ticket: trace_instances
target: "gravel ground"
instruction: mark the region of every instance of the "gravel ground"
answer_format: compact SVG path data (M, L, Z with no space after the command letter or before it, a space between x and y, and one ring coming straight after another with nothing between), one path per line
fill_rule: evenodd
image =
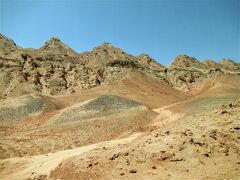
M118 96L112 95L102 95L97 98L92 100L89 102L70 109L66 110L59 116L53 118L55 123L59 123L71 121L75 121L79 120L92 118L105 116L108 115L117 113L133 108L138 107L143 105L135 101Z
M16 99L14 101L14 106L5 105L1 105L0 108L0 122L5 122L14 120L19 119L34 113L42 109L44 104L43 103L41 100L31 95L27 95Z

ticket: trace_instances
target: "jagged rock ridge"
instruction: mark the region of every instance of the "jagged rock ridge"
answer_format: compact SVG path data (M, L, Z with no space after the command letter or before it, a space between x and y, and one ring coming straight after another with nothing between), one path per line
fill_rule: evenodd
M91 51L79 54L63 43L57 38L53 38L48 41L40 49L27 49L18 47L12 40L0 34L0 77L1 81L0 88L0 97L4 98L21 94L35 92L47 95L65 94L95 87L100 85L109 84L116 82L126 77L129 72L134 71L140 71L150 77L155 78L176 88L189 90L205 79L217 73L223 73L230 72L239 73L240 65L230 60L222 60L219 64L209 65L200 62L195 58L184 55L178 56L172 64L167 68L160 64L149 56L145 54L136 57L125 52L109 43L104 43Z

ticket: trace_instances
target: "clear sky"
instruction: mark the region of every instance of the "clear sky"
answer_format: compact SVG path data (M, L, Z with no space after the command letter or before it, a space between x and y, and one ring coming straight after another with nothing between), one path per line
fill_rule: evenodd
M240 58L240 0L161 0L155 1L147 0L143 1L131 0L119 1L121 0L90 1L70 0L28 1L20 0L16 1L8 0L0 0L0 32L11 38L20 46L38 48L44 44L44 42L54 36L58 37L77 52L82 52L90 49L105 42L111 42L114 46L119 47L128 52L134 55L138 55L142 53L148 54L162 64L167 65L179 54L186 54L194 56L200 60L211 59L218 61L223 58L229 58L239 62Z

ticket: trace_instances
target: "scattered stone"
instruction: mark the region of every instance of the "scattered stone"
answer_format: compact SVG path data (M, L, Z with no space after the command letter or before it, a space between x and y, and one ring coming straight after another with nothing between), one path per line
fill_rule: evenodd
M205 156L208 157L209 157L209 154L208 153L204 153Z
M166 131L165 134L168 135L170 134L170 131Z
M234 127L235 130L240 130L240 127Z
M175 158L177 159L172 159L169 161L175 162L179 161L183 161L185 159L181 158Z
M175 157L175 154L169 153L163 153L159 159L159 160L163 160L164 162L164 160L172 158L174 155Z
M123 172L119 174L122 176L126 174Z
M191 145L192 144L201 146L205 145L205 143L198 141L197 141L192 138L190 140Z
M47 175L39 175L37 176L36 176L32 179L35 180L47 180Z
M108 159L113 160L114 160L119 157L119 153L115 154L111 157Z
M88 168L92 167L94 165L91 163L89 163L87 167Z
M223 109L223 111L222 109L220 113L223 114L229 113L229 111L225 109Z
M152 169L157 169L157 167L156 166L152 166Z
M135 169L130 169L129 172L132 173L137 173L137 170Z

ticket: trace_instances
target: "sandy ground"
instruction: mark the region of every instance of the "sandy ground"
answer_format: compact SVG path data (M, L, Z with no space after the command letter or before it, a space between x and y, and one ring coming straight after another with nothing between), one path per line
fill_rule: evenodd
M128 80L112 89L111 94L117 94L141 102L145 101L149 109L141 110L133 110L98 118L89 119L79 122L73 122L49 126L45 123L52 117L73 105L95 97L102 94L106 94L110 89L102 87L71 96L52 97L49 109L39 116L31 117L25 120L21 120L1 126L0 145L1 158L0 163L0 179L64 179L68 180L91 179L198 179L217 179L240 179L240 101L239 77L230 82L228 77L222 77L214 79L206 83L196 97L188 98L182 94L174 96L177 91L173 90L170 94L164 96L168 89L163 85L158 93L157 91L160 87L148 82L141 86L137 84L143 81L134 77L137 82L132 83ZM141 96L147 91L152 95ZM131 87L127 89L120 89L120 87ZM47 97L43 97L44 101L48 102ZM131 92L126 96L125 91Z
M55 153L50 153L43 155L36 156L32 156L20 158L13 158L7 159L1 162L4 165L12 167L17 166L13 173L11 168L9 169L4 169L0 176L1 179L23 179L31 177L33 177L41 175L49 175L51 171L55 169L64 159L74 156L78 156L86 152L87 152L101 148L106 147L104 148L109 148L116 145L125 144L134 140L143 134L141 133L135 133L126 138L112 140L98 143L73 149L61 151L59 151Z
M188 101L183 103L175 103L162 108L154 109L159 114L149 126L150 130L140 133L125 134L126 138L115 139L78 148L50 153L44 155L6 159L1 161L1 171L0 175L1 179L23 179L27 178L52 179L146 179L177 179L181 178L188 179L237 179L240 177L239 164L240 156L239 151L240 147L239 140L239 130L240 106L224 109L218 107L207 112L203 111L201 116L196 117L193 115L180 114L169 109L177 109L178 106L191 106L192 102ZM225 109L228 113L222 113ZM197 99L195 101L202 102ZM205 106L201 105L202 109Z
M60 124L46 125L40 126L34 126L28 121L21 121L18 123L11 124L2 126L0 133L0 157L3 159L13 157L20 157L44 154L51 152L53 152L75 148L113 139L120 137L124 137L126 133L136 131L144 131L146 126L153 121L157 114L152 111L144 109L133 109L133 110L125 112L98 118L88 119L80 121L76 121Z
M187 115L179 118L172 118L179 115L172 116L175 113L172 111L171 120L160 127L153 126L151 130L147 132L134 141L130 143L110 148L97 150L83 154L82 156L74 156L63 161L61 165L57 167L54 171L50 173L50 177L54 179L60 178L65 179L180 179L239 179L240 175L239 166L240 155L239 152L240 148L239 139L239 127L240 111L239 107L226 109L228 113L218 107L208 112L203 111L201 116ZM169 114L168 110L164 110L165 118L169 119L165 114ZM192 105L188 101L185 106Z
M0 178L5 179L21 179L39 177L44 178L47 176L49 177L50 173L64 160L70 157L77 156L81 156L81 154L94 150L105 148L111 148L116 147L120 145L129 143L139 138L148 134L148 132L136 132L138 133L125 134L126 138L115 139L108 141L97 143L82 147L78 148L61 151L58 151L54 153L50 153L42 155L25 157L11 158L6 159L1 162L1 164L4 169L0 174ZM170 105L160 108L153 110L158 113L157 117L154 119L153 123L148 126L155 128L160 127L173 122L184 115L175 114L170 111L165 109L180 103L175 103ZM12 167L17 166L13 174Z

